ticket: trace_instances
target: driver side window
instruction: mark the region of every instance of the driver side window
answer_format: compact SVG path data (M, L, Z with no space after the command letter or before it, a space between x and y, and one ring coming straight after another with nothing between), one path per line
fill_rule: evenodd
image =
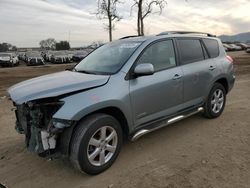
M151 63L154 67L155 72L176 66L176 61L174 48L172 40L164 40L166 41L161 41L153 44L146 49L141 56L138 61L137 64L147 63Z

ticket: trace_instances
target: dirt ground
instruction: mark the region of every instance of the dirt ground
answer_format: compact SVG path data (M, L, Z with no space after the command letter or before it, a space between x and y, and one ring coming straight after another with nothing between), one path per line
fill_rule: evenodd
M0 183L4 184L11 188L14 187L23 187L28 188L39 187L48 188L52 187L69 188L79 188L92 187L109 188L148 187L165 187L172 188L179 187L183 188L188 187L212 187L217 188L230 187L234 188L243 187L250 187L250 93L250 55L243 52L235 52L229 54L235 58L235 64L237 79L234 89L228 96L225 110L221 117L213 120L209 120L197 115L147 135L133 143L129 142L125 143L118 158L112 167L105 172L97 176L90 176L80 173L72 168L70 164L67 160L46 160L28 152L24 145L24 136L17 134L14 129L15 119L14 114L11 110L11 102L5 97L7 88L16 83L29 78L66 69L64 65L48 65L44 67L28 67L22 66L14 68L0 68L0 75Z

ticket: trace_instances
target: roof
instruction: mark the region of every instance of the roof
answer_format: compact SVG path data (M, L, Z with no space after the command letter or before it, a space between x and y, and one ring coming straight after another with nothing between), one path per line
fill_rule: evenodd
M162 32L156 35L146 36L138 36L134 35L130 36L126 36L119 39L120 40L134 41L143 42L149 39L153 39L157 37L162 37L167 36L171 37L172 36L180 37L184 35L187 36L193 36L197 37L198 36L211 37L215 37L217 36L209 33L204 32L188 31L164 31L166 32Z

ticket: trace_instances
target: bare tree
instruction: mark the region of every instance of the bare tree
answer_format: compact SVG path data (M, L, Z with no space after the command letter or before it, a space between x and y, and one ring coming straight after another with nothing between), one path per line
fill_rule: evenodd
M96 15L100 18L98 19L108 19L108 25L107 23L106 27L109 32L109 41L112 41L112 32L114 29L114 21L119 21L121 18L122 17L118 15L117 10L117 4L122 2L119 0L98 0L98 7Z
M54 50L56 47L56 40L52 38L48 38L48 39L40 41L40 43L39 43L41 48L43 49L50 50Z
M156 13L157 12L153 12L153 7L156 8L158 8L159 11L158 12L160 15L167 2L166 0L134 0L134 3L131 8L136 7L137 7L138 10L137 15L137 29L139 37L144 35L144 19L152 13Z

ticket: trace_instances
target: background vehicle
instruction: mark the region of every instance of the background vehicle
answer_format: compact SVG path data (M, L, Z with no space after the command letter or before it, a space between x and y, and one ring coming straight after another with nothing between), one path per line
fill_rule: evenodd
M231 47L232 51L239 51L243 49L241 47L234 44L227 44Z
M56 63L54 64L59 63L70 63L71 61L71 60L67 53L59 51L55 52L51 55L50 62L52 63Z
M250 48L250 46L246 45L248 44L240 43L236 43L236 45L241 47L242 50L246 50L249 46Z
M25 52L18 52L18 59L24 61L25 61Z
M32 51L30 52L26 52L25 61L28 66L35 65L44 65L45 63L43 57L42 57L40 52Z
M79 62L86 57L89 53L86 51L80 51L76 52L72 57L72 60L75 62Z
M98 174L110 167L117 157L120 151L124 136L134 141L146 134L195 114L202 112L208 118L218 118L222 113L226 103L226 95L233 87L235 79L233 67L233 61L225 52L221 41L211 34L188 32L175 32L163 32L157 36L128 38L109 43L97 49L84 59L71 71L67 71L40 77L26 81L11 87L8 91L16 107L17 122L16 127L17 131L26 135L26 143L29 150L38 153L41 157L57 153L68 156L75 167L89 174Z
M16 54L14 53L0 53L0 66L11 66L11 67L19 65L19 60Z
M227 51L235 51L235 48L228 44L224 43L223 42L223 46L226 52Z

